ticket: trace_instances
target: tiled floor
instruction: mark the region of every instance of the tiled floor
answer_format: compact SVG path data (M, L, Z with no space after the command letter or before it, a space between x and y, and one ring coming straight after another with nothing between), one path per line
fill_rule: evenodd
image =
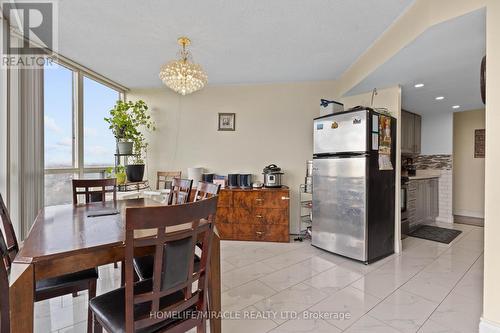
M409 237L403 241L403 254L391 256L368 266L316 249L308 242L284 244L248 242L222 242L222 306L227 315L242 315L240 320L223 320L223 333L268 332L274 333L297 332L316 332L321 333L352 332L462 332L466 333L477 332L482 308L483 248L483 228L455 223L454 227L464 232L449 245ZM36 304L36 332L86 332L86 308L87 296L84 294L76 298L68 296ZM109 266L101 268L97 292L103 292L117 287L119 283L119 271Z

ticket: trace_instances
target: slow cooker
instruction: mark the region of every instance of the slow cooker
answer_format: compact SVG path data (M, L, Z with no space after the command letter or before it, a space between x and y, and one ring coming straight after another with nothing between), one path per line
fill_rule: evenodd
M282 177L283 173L279 167L274 164L272 164L267 166L263 169L264 181L264 187L269 188L278 188L282 186Z

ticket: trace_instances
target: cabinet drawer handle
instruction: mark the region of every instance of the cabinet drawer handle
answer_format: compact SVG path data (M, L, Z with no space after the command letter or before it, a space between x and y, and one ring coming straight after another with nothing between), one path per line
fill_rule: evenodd
M261 231L260 231L256 231L257 236L258 235L262 235L266 233Z
M254 200L257 200L255 201L261 202L264 200L260 198L258 198Z
M282 196L281 199L284 200L290 200L290 197Z
M261 215L256 215L256 218L262 219L264 217Z

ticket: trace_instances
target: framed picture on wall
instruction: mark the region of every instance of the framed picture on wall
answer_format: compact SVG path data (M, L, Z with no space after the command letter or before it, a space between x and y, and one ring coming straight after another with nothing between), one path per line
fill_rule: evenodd
M235 131L235 113L218 113L218 131Z
M475 130L474 151L474 158L485 158L485 129L477 129Z

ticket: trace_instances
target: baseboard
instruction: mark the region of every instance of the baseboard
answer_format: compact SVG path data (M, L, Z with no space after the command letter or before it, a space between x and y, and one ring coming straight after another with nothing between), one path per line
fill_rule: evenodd
M479 330L480 333L500 333L500 325L499 323L495 323L491 321L489 321L481 317L480 319Z
M482 212L473 211L465 210L454 210L453 213L453 215L465 216L466 217L480 218L484 219L484 213Z
M440 217L440 216L436 218L436 222L447 223L452 224L453 222L453 217Z

